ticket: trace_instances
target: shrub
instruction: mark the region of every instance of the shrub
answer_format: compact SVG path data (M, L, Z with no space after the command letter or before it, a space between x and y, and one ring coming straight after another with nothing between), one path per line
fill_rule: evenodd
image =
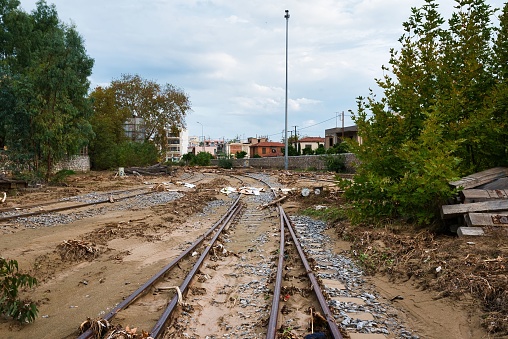
M345 159L343 155L327 155L323 157L323 158L325 162L326 168L329 171L333 171L337 173L342 172L346 169L345 163Z
M237 151L235 155L235 156L237 159L241 159L245 158L245 157L247 154L247 152L243 151Z
M61 170L54 174L52 178L51 179L51 183L57 185L64 183L65 179L69 176L75 174L75 172L71 170L65 169L63 170Z
M20 300L18 297L18 289L27 287L31 288L37 284L37 280L33 277L27 274L22 274L18 272L18 263L14 260L7 260L0 257L0 314L10 317L20 322L33 322L37 316L38 310L35 303L30 300Z
M228 159L220 159L218 162L218 167L227 169L231 169L233 167L233 163L232 160Z

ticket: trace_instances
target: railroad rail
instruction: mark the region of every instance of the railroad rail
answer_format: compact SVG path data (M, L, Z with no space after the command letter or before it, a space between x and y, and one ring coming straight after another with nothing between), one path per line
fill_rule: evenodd
M25 206L22 207L23 210L28 210L36 208L40 210L29 212L23 212L5 216L0 216L0 221L5 221L23 217L27 217L31 216L58 212L92 206L124 200L143 195L154 193L154 190L138 189L134 189L130 190L114 191L106 193L101 192L99 195L105 195L108 197L90 202L73 204L69 204L69 199ZM140 193L130 194L126 196L114 197L120 193L131 192L134 191L141 191ZM63 204L66 206L57 207L46 209L41 209L42 206L58 205ZM8 210L15 210L18 208L10 208ZM2 210L1 212L5 212L6 210Z
M196 240L185 250L150 279L98 321L113 321L116 316L154 288L177 266L184 260L189 259L191 253L209 237L213 235L212 239L203 248L202 253L178 287L170 301L149 333L150 337L155 339L162 338L170 321L174 314L177 305L183 305L182 296L186 294L192 281L219 237L222 235L223 230L231 226L234 220L237 222L245 208L242 208L241 195L239 195L225 213L209 230ZM268 324L266 328L266 339L274 339L277 335L277 331L280 327L278 320L281 310L280 303L283 298L281 294L285 265L285 256L287 256L285 245L288 240L292 242L296 248L303 266L327 323L329 337L341 339L341 334L317 280L313 273L305 254L299 243L291 223L280 204L277 204L276 210L279 217L279 228L280 236L277 269L275 273L275 283L273 289L272 303L269 316ZM101 330L101 326L94 326L93 320L89 320L81 327L82 333L77 339L85 339L100 336L101 332L97 333L97 329ZM246 177L260 181L271 188L274 199L277 199L277 188L271 186L266 182L252 176ZM245 183L241 176L230 176L243 184ZM285 237L287 231L290 235L287 241Z

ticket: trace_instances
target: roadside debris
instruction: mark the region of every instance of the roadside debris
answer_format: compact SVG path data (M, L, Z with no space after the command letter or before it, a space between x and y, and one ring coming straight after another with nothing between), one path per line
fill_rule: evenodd
M238 193L248 195L260 195L261 192L265 192L264 188L250 187L244 187L236 188L230 187L226 187L220 190L220 192L224 194L228 195L232 193Z
M100 249L93 243L84 241L76 240L65 240L60 244L56 247L63 261L64 260L90 260L96 258L100 253Z

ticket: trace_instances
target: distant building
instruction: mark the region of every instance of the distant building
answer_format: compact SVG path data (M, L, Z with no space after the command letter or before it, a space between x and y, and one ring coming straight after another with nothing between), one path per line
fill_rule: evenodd
M325 148L328 149L339 143L348 139L354 140L361 144L362 140L358 133L358 128L355 124L354 126L344 127L345 128L339 127L333 128L325 130Z
M145 141L146 134L146 130L144 122L144 119L136 117L132 117L127 119L123 126L124 126L125 134L127 138L132 141L141 142Z
M187 153L187 146L189 142L188 133L186 129L173 133L170 128L165 129L166 136L167 148L166 154L162 155L165 161L179 161L182 156ZM126 137L135 142L144 142L146 139L146 129L143 118L133 117L132 118L128 118L124 124L124 129Z
M168 130L166 131L167 139L167 151L165 157L166 161L179 161L184 154L187 154L188 150L187 146L189 143L188 131L185 128L177 133L172 133Z
M318 148L320 144L324 146L325 140L325 138L319 137L305 137L300 139L296 142L300 145L299 149L303 151L305 149L310 149L314 151Z
M283 151L285 147L284 143L277 142L261 141L263 142L258 142L254 144L250 145L250 156L251 158L258 154L261 157L275 157L284 155Z

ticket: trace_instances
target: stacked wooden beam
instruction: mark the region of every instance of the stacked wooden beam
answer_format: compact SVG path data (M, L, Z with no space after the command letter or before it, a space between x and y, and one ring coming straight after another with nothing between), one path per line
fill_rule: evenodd
M147 167L132 167L126 168L125 167L124 172L128 174L141 175L147 175L151 176L162 175L171 175L172 171L171 167L166 165L158 164L155 165Z
M476 227L495 226L508 227L508 168L502 167L498 167L479 172L450 183L453 188L463 188L459 195L461 204L447 205L442 206L441 215L443 219L448 219L456 217L463 218L465 225L471 229L459 228L458 234L471 231ZM471 233L477 233L477 230Z

